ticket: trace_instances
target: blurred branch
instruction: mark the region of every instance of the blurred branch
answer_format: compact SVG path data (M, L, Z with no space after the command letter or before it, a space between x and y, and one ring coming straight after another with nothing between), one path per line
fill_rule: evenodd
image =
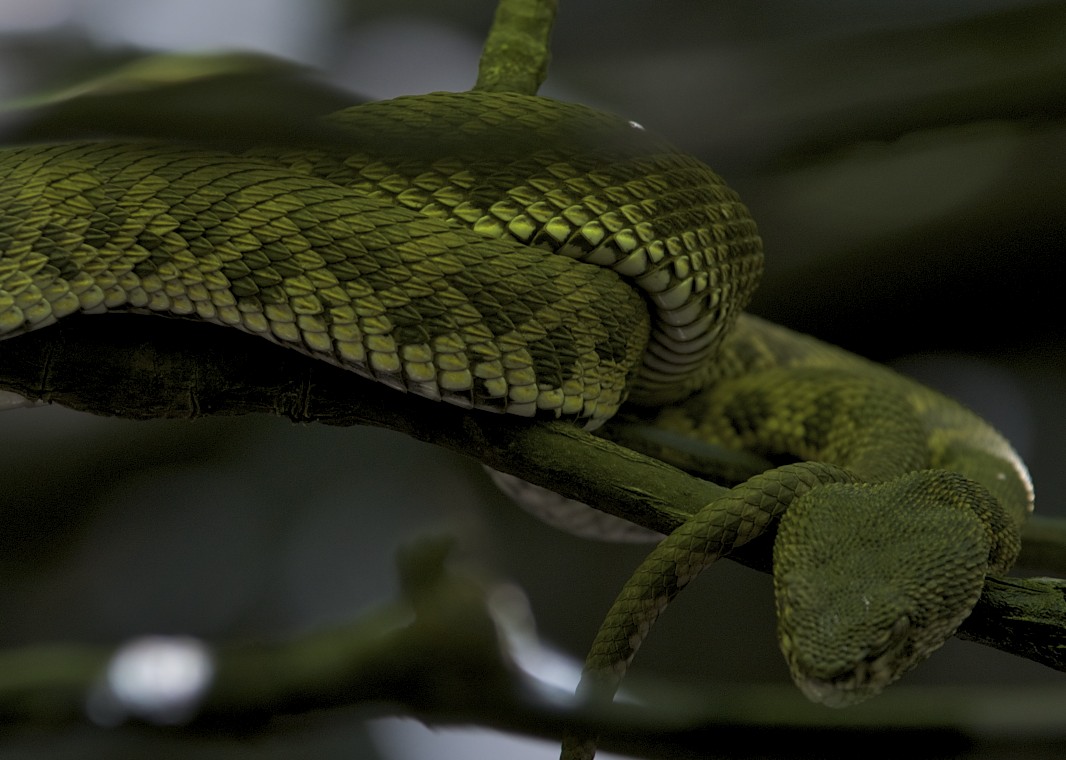
M771 73L776 80L777 106L791 110L789 141L771 159L778 166L815 161L856 141L895 140L909 133L942 129L992 120L1036 122L1061 121L1066 115L1066 9L1061 2L1044 2L990 10L918 28L878 30L841 39L810 41L796 51L791 68ZM879 80L879 88L871 89L870 82L877 72L892 71L891 81ZM816 83L824 86L815 93L812 88Z
M803 701L792 689L668 690L647 686L635 695L646 705L586 706L535 681L516 665L511 653L535 646L527 620L499 600L507 597L507 587L452 566L448 540L426 540L400 553L403 598L351 624L277 642L201 647L209 667L201 668L202 682L190 682L187 673L143 679L115 663L139 656L143 670L178 642L136 640L116 649L76 645L31 647L0 653L0 724L43 727L95 722L111 725L126 721L168 726L189 720L191 730L270 732L275 717L358 705L375 713L410 713L433 725L476 723L512 732L557 739L566 728L598 732L604 748L640 756L705 757L710 746L720 758L768 755L787 741L790 757L852 757L853 741L876 731L879 749L904 751L921 746L923 757L996 758L1008 745L1014 753L1054 747L1061 738L1062 693L968 693L898 689L859 711L829 711ZM993 730L968 717L975 714L999 716ZM178 690L188 689L187 704Z
M320 81L316 72L304 66L269 56L249 53L173 54L142 54L83 81L0 103L0 138L5 143L101 139L146 139L199 144L237 151L266 143L281 145L350 143L351 135L325 124L320 117L361 101L354 95Z
M732 177L756 170L770 171L821 163L856 144L877 141L894 142L909 134L964 127L990 121L1027 124L1059 122L1066 116L1066 6L1056 0L957 8L955 13L942 14L943 6L924 8L922 12L843 13L792 25L782 19L759 31L735 23L740 15L728 6L693 9L691 24L669 26L670 50L664 51L664 34L644 36L624 27L613 31L631 44L623 56L578 46L580 32L568 23L560 25L558 58L573 62L564 75L602 96L636 110L633 117L646 123L668 124L672 137ZM620 15L612 21L620 26L633 18ZM783 3L789 14L810 16Z

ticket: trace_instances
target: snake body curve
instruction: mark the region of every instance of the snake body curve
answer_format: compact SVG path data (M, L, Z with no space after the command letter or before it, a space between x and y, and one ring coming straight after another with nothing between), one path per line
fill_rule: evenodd
M886 371L804 338L740 314L762 271L762 255L754 224L735 194L709 168L629 122L582 107L527 95L474 92L404 98L347 109L330 118L351 137L346 147L263 148L239 155L187 145L105 141L12 148L0 151L0 338L34 330L77 312L142 311L231 325L405 391L473 408L602 424L625 399L663 408L661 422L724 444L794 460L734 488L656 548L617 601L589 657L589 681L612 690L663 605L708 563L785 515L777 540L775 575L782 644L796 680L811 698L840 705L874 694L942 643L973 605L985 574L1007 568L1017 552L1017 528L1033 502L1027 472L1010 445L971 413ZM898 552L866 564L888 577L869 580L855 559L896 542ZM916 514L942 514L932 539Z
M753 221L734 193L704 165L620 119L585 108L531 96L470 92L403 98L355 107L330 118L353 138L345 153L261 150L238 156L181 146L103 142L8 149L0 155L0 337L35 329L71 313L124 309L203 319L238 327L404 390L470 407L603 422L629 394L653 404L677 399L704 384L708 360L758 281L762 254ZM629 277L649 300L654 319L650 327L643 301L613 273Z

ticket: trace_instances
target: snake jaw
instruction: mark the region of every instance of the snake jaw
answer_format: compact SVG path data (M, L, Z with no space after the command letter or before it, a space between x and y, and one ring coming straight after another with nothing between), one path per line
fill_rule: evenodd
M858 660L837 669L835 673L815 673L798 657L790 655L788 659L794 682L804 695L812 701L829 707L838 708L854 705L879 694L883 689L901 676L913 658L913 647L910 637L912 631L911 620L904 614L892 625L882 643L867 650Z

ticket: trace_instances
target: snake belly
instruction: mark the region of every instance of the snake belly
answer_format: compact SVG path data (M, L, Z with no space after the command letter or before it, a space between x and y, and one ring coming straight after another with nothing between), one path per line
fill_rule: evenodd
M264 148L237 154L190 145L107 141L21 146L0 151L0 338L17 335L74 314L126 310L210 321L239 328L402 390L473 408L603 423L627 397L654 405L681 398L705 383L716 349L757 284L763 260L754 222L735 194L706 166L631 123L588 108L533 96L470 92L416 96L356 106L328 117L345 136L344 145Z

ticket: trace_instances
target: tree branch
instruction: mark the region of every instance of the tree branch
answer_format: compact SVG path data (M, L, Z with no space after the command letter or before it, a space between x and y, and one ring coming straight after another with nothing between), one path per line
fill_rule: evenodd
M366 425L389 428L444 447L664 534L724 492L724 488L633 450L562 423L528 421L489 413L471 412L402 393L225 327L144 316L114 315L70 318L55 326L0 342L0 389L96 414L141 419L268 413L299 421L345 426ZM982 602L962 627L960 635L1029 658L1066 671L1066 653L1059 644L1066 633L1066 601L1055 581L994 580L987 584ZM760 570L769 570L773 535L767 534L734 553L731 558ZM1055 531L1044 530L1041 558L1062 560L1066 546L1054 552Z
M535 95L546 77L550 58L550 36L557 9L557 0L500 0L480 59L478 77L474 89L482 91L504 91Z

